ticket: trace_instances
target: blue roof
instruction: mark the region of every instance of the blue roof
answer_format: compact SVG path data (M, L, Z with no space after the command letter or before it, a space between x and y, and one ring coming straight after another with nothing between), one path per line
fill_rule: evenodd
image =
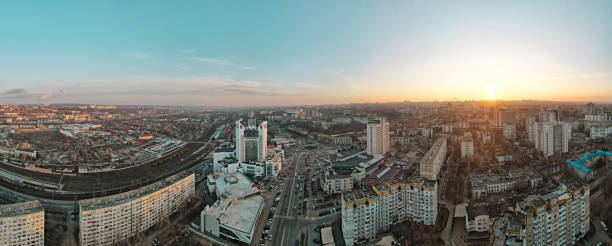
M584 154L581 158L575 161L567 160L566 161L568 164L575 168L576 168L585 173L589 173L593 171L592 170L584 166L583 165L590 159L601 156L612 156L612 153L600 150L598 150L594 152L588 152Z

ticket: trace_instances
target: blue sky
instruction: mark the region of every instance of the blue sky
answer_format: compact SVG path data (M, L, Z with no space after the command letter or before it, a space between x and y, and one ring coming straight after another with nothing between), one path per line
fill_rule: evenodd
M486 85L495 85L497 97L503 99L583 100L612 101L612 1L441 1L14 1L3 4L0 13L0 103L35 103L44 95L48 103L217 105L235 106L252 105L283 105L414 100L487 99Z

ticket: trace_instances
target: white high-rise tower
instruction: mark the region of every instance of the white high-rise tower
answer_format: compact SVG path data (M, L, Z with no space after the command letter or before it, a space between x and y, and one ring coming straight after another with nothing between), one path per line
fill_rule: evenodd
M246 126L242 124L242 120L236 121L236 156L239 162L252 161L263 161L266 159L267 147L267 121L262 121L258 126L255 119L249 119Z

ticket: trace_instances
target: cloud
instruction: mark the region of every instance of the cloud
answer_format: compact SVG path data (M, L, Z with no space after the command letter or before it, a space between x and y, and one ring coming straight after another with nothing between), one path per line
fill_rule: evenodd
M255 70L255 68L248 66L236 64L228 60L205 57L191 57L192 60L209 63L221 66L230 66L241 69L246 70Z
M229 85L222 88L224 92L228 93L231 95L252 96L289 96L290 94L283 93L264 89L248 87L244 87L239 85Z
M131 59L148 59L152 58L152 56L146 53L138 51L130 51L132 52L127 52L122 55L125 57Z
M42 100L45 100L50 99L56 96L52 93L48 93L48 94L43 95L39 98Z
M318 84L307 83L301 82L296 82L292 84L294 85L293 86L298 88L307 89L316 89L323 88L323 86Z
M137 104L160 105L271 105L279 102L279 98L286 100L298 100L297 97L307 96L301 91L307 91L296 87L291 83L281 83L265 80L245 80L228 77L128 77L104 80L81 78L65 79L61 82L19 90L6 90L0 91L0 103L33 104L39 102L54 103ZM3 94L22 92L25 94L13 94L9 97ZM308 86L304 83L299 85Z
M115 95L162 96L181 96L185 95L198 96L231 96L236 95L277 96L290 95L292 94L277 91L271 88L276 84L252 80L238 80L230 78L220 77L192 77L160 78L133 77L113 80L100 81L80 82L60 86L63 88L62 98L77 97L111 97Z
M30 93L26 90L22 88L18 88L14 89L11 89L7 90L2 93L0 93L0 98L7 100L20 100L24 99L31 100L36 100L41 94L34 93Z
M12 89L8 90L1 94L2 96L6 96L13 95L22 94L26 93L26 90L21 88L17 88L19 89Z
M218 65L232 65L231 62L227 61L227 60L211 58L203 57L193 57L194 60L203 62L212 63Z

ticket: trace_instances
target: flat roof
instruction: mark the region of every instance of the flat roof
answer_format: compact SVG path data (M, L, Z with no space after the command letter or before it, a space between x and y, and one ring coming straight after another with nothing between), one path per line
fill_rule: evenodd
M226 206L221 205L216 209L222 209L217 218L219 219L219 223L231 228L244 232L249 233L253 230L259 213L263 205L263 197L259 194L254 196L250 196L243 199L232 200L227 202Z
M446 139L447 138L439 137L434 143L431 148L430 148L422 159L421 162L431 162L437 155L441 148L443 144L447 142Z
M41 211L45 211L44 210L39 201L40 200L34 200L36 201L31 201L27 202L10 204L4 205L0 205L0 218L12 217L34 213Z
M600 150L596 150L595 152L586 152L582 157L575 161L567 160L566 161L569 165L585 173L589 173L593 171L591 169L584 166L583 166L587 161L587 160L601 156L612 156L612 153Z
M321 229L321 237L322 245L325 245L334 244L334 240L333 236L332 229L331 227L326 227Z
M81 208L86 211L99 209L101 208L113 206L131 201L138 198L145 196L160 190L190 176L194 176L194 173L184 173L180 175L174 175L163 180L146 186L141 188L126 192L114 195L83 200L80 201Z

